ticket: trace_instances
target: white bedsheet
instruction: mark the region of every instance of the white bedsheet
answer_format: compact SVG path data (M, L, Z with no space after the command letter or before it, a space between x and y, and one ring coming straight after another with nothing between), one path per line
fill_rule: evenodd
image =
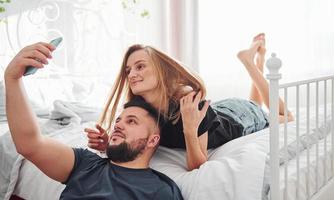
M263 179L264 163L266 155L266 142L263 132L259 132L248 136L234 140L214 150L209 150L209 160L198 169L188 172L186 170L185 150L176 150L160 147L153 159L151 165L153 168L162 172L174 179L179 186L185 199L197 200L204 199L224 199L228 200L261 199Z
M11 194L15 194L27 200L37 200L48 199L50 200L55 199L59 199L60 195L62 191L66 186L51 179L45 175L34 165L29 161L24 159L20 162L15 162L15 167L20 166L19 173L15 173L16 169L12 172L11 183L15 183L16 187L10 187L7 193L7 197L9 198ZM83 124L72 127L68 127L57 131L57 133L52 136L55 139L73 147L82 147L87 144L87 140L83 130L84 127L92 126L92 123L88 122L88 123Z
M7 122L0 121L0 136L1 136L6 133L9 129Z
M195 200L198 199L211 199L242 200L246 199L251 200L256 200L261 199L261 195L263 182L263 175L266 153L266 141L263 133L259 132L230 142L219 148L209 151L209 161L202 165L199 169L187 172L185 167L186 163L184 150L176 150L160 147L151 162L151 167L164 173L171 177L179 186L185 199ZM16 164L22 166L16 178L11 181L16 184L16 188L8 191L7 198L13 193L28 200L31 199L35 200L44 199L58 199L64 185L51 180L47 177L28 161L24 161ZM82 128L78 126L71 131L67 130L61 131L58 130L58 134L54 136L61 141L72 146L84 146L86 143L86 138L83 133ZM16 165L13 169L19 169Z
M86 138L83 133L83 127L80 126L80 123L88 120L96 120L100 109L85 106L79 103L59 101L57 99L54 103L54 108L49 116L50 120L39 118L37 118L43 135L57 139L63 143L70 144L75 141L73 145L77 147L84 145L82 144L78 146L76 140L83 143L83 139L80 140L79 137ZM9 199L14 190L16 184L19 179L18 178L20 174L20 169L24 160L22 156L18 155L9 133L7 125L1 126L0 143L0 199ZM78 135L70 133L80 133ZM2 125L5 122L1 122Z

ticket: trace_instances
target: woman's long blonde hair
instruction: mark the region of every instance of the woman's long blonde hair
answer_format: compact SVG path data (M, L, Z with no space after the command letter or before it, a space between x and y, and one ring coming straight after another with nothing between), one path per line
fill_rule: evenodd
M203 82L198 75L184 67L174 59L168 56L164 53L150 46L136 44L129 47L125 54L120 71L115 81L104 109L100 117L99 124L106 128L107 134L110 131L121 97L126 97L126 102L135 96L129 88L126 70L127 62L130 55L136 51L144 49L151 59L153 64L153 67L157 76L158 83L156 92L157 91L161 92L158 96L160 104L159 108L157 108L160 113L169 120L177 119L180 115L179 111L172 114L168 112L170 103L174 103L178 106L180 98L187 93L184 89L186 87L190 87L194 91L202 91L202 98L205 98L206 93L206 89Z

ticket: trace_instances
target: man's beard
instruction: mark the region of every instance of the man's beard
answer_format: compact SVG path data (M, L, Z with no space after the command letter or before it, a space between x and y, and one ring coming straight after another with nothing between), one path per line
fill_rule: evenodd
M143 139L138 139L130 143L128 143L124 141L118 145L109 145L107 148L106 152L107 156L111 161L116 162L120 162L120 163L132 161L136 159L138 155L142 154L143 150L145 149L148 138L141 138Z

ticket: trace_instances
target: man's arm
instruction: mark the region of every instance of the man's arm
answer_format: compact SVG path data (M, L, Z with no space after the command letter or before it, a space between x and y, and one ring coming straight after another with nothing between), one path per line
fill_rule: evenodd
M22 155L33 163L48 176L53 179L62 182L66 181L74 165L74 153L71 148L52 139L42 136L34 113L31 108L27 99L22 80L22 77L26 67L30 65L42 68L47 62L47 58L51 58L51 52L55 48L51 45L46 43L38 43L24 48L12 59L5 72L6 104L6 110L9 128L18 153ZM40 60L41 62L36 61L36 59Z

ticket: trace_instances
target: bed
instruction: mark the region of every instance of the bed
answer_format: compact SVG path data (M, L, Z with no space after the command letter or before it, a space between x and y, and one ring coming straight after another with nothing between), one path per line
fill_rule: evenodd
M150 164L151 167L166 174L178 184L185 199L196 200L206 199L249 200L270 199L275 200L282 199L286 200L299 199L331 199L334 187L333 178L333 135L333 92L334 76L325 77L292 83L279 85L280 74L277 72L281 64L279 59L274 55L266 62L270 71L268 78L270 82L270 127L255 133L233 140L218 148L209 150L209 160L198 169L188 172L186 169L185 150L159 147ZM0 125L1 129L0 136L0 166L2 177L0 177L0 199L9 199L13 195L26 199L59 199L60 194L65 186L52 180L39 171L34 165L17 154L11 142L5 120ZM70 102L55 100L52 112L48 117L37 115L44 134L71 146L86 148L87 140L82 129L93 125L96 117L99 113L99 109L93 109ZM289 92L287 88L300 88L293 92L298 94L305 84L308 89L311 84L316 84L315 88L326 87L323 91L325 98L320 98L321 94L317 88L317 97L314 106L308 100L305 105L301 105L299 97L304 95L296 95L295 105L288 105L296 117L295 121L278 124L278 101L279 91L283 89L283 98L288 102ZM51 115L55 113L61 117L56 120ZM306 91L306 99L310 99L310 93ZM2 178L5 174L7 179ZM6 174L3 169L7 169Z

